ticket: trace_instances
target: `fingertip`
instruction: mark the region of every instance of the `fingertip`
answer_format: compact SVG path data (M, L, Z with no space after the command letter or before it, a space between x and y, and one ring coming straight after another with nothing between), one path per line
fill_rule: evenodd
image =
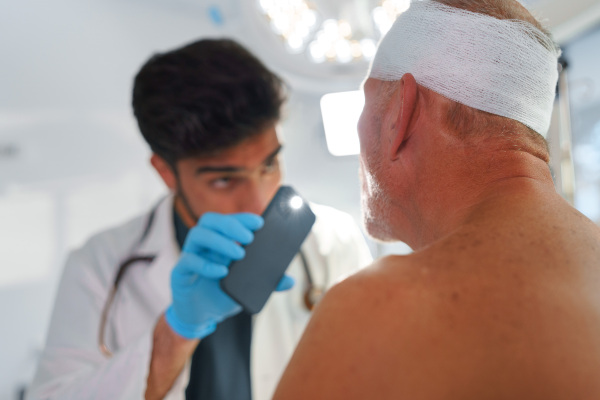
M218 264L207 264L206 267L203 272L205 277L213 279L221 279L228 275L228 269L226 266Z
M232 260L239 260L244 258L246 253L245 249L240 244L236 243L234 247L229 250L229 254L226 256L229 257L231 261Z
M253 231L260 229L264 224L264 219L259 215L251 213L239 213L237 214L233 214L234 218L235 218L247 228Z
M264 218L261 216L257 215L257 225L256 229L259 229L263 227L264 225Z
M295 279L292 277L288 275L284 275L280 281L277 286L276 291L285 291L291 289L295 284Z
M240 246L237 247L238 250L236 250L237 254L235 255L237 260L243 259L245 257L246 251Z
M254 235L252 231L247 231L243 233L244 237L242 238L240 237L239 243L245 246L253 242L254 238Z

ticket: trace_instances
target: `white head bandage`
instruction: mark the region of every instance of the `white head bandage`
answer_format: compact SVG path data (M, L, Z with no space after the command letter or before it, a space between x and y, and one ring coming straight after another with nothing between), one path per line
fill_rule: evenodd
M448 6L432 1L413 1L408 11L399 16L390 30L380 43L369 76L380 80L399 81L405 73L412 73L418 83L445 97L473 108L519 121L542 135L546 135L549 127L558 76L557 61L560 52L549 38L531 24L516 20L501 20L493 17Z

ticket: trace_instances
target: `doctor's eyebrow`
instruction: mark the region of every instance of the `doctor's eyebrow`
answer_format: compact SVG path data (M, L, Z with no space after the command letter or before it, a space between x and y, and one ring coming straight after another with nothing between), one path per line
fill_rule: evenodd
M278 156L278 154L282 151L283 147L282 145L279 145L279 147L265 158L262 163L263 164L265 164L271 162L274 158Z
M231 173L244 171L246 169L243 167L227 165L223 165L221 166L203 166L198 168L195 173L198 175L204 173ZM265 158L262 163L263 165L271 161L280 153L284 146L279 145L279 147Z

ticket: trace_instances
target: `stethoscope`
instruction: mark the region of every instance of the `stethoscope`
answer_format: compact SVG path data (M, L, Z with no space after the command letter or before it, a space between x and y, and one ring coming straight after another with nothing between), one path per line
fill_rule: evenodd
M142 234L135 244L130 252L130 256L120 263L112 286L107 299L102 310L98 336L100 352L110 358L113 354L106 344L105 337L105 331L110 309L114 301L120 283L127 270L134 264L143 263L147 265L151 264L155 259L157 255L148 255L136 254L146 239L152 227L158 206L157 204L149 214ZM311 312L323 296L325 291L325 287L315 284L304 252L301 249L298 254L306 276L307 284L303 298L305 307ZM326 285L329 279L326 275L325 283Z

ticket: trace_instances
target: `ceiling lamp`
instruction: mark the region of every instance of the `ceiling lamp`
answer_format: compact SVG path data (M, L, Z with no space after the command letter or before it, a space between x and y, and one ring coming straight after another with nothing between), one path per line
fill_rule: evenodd
M304 51L309 38L313 32L317 21L317 11L304 0L259 0L259 4L263 14L267 17L270 22L270 26L274 33L278 35L284 39L289 52L294 53L300 53Z
M408 10L410 6L410 0L385 0L381 2L380 6L376 7L372 10L372 17L379 31L381 37L383 36L388 32L398 15Z
M411 0L366 0L361 3L336 0L330 1L323 0L319 2L321 8L314 3L303 0L258 0L262 14L266 16L273 32L284 40L285 46L289 53L296 54L304 53L314 63L329 63L346 64L358 61L369 61L375 56L376 44L390 28L397 16L409 8ZM343 15L348 18L325 18L324 10L330 11L333 7L335 12L329 14ZM369 15L365 23L364 15Z

